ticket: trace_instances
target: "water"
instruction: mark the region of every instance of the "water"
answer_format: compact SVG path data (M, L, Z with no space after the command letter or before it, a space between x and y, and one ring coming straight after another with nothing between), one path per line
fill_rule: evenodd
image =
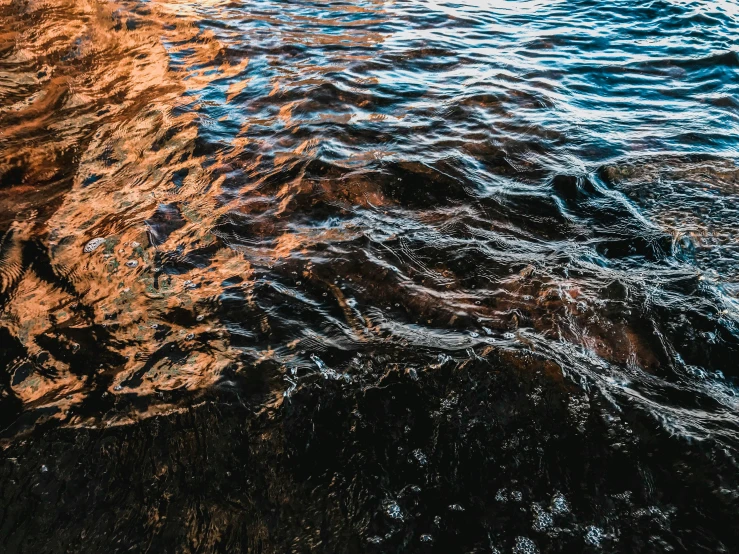
M2 0L0 4L0 490L0 536L7 552L731 552L739 542L737 357L739 353L739 8L735 1L620 1L348 0L343 2Z

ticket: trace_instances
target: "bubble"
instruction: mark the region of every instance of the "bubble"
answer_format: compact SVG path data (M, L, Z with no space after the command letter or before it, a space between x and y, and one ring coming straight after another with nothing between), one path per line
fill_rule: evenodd
M91 240L85 245L84 250L85 253L89 253L93 252L98 249L101 245L105 243L105 239L99 237Z
M469 333L470 337L475 338L479 337L479 333L473 331Z
M419 463L419 465L423 466L427 464L427 458L423 452L423 451L419 449L415 449L412 453L413 458Z
M185 336L186 340L193 340L195 335L192 333L190 333Z
M200 322L204 320L205 318L205 316L201 314L196 317L196 321Z
M121 385L117 385L114 387L114 391L118 391L122 390L123 387Z
M507 490L505 489L501 489L499 490L498 490L495 496L495 500L499 502L507 502L508 500Z
M515 545L512 551L515 554L538 554L539 551L535 543L530 539L526 537L518 536L516 539Z
M510 332L507 332L503 334L503 337L508 340L511 340L515 338L515 334Z
M140 243L136 241L132 241L130 244L131 247L134 248L134 249L139 247L140 245Z
M586 528L586 533L584 539L586 543L592 546L600 547L603 537L603 532L600 528L591 525Z
M532 525L532 529L538 532L542 532L551 527L554 522L551 514L543 509L537 505L533 505L532 508L534 515L534 520Z
M434 539L433 538L430 534L424 534L420 536L420 541L423 542L428 543L433 542Z
M134 268L138 266L139 265L138 261L134 260L128 260L125 264L126 266L130 268Z
M42 465L40 469L41 472L44 473L48 472L48 467L46 465Z
M614 494L613 493L612 497L619 500L629 501L632 494L632 492L628 490L627 490L622 493Z
M395 501L391 500L384 500L383 503L383 508L387 516L394 520L398 520L402 521L404 519L402 511L399 505Z
M551 501L550 508L551 512L557 515L562 515L570 512L570 508L567 500L562 493L556 492Z

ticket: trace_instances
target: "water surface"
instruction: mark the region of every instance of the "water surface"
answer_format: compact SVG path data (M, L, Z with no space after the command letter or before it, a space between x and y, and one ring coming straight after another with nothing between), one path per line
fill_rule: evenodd
M739 291L739 8L735 1L495 1L491 0L185 1L0 0L0 425L2 441L0 537L9 552L648 552L732 552L739 543L738 421Z

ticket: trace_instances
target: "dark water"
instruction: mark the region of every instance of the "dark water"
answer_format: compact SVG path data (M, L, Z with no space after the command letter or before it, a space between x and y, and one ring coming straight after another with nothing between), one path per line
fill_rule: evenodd
M734 1L503 1L499 0L189 1L0 0L0 543L2 552L367 552L512 553L561 552L739 552L739 166L739 5Z

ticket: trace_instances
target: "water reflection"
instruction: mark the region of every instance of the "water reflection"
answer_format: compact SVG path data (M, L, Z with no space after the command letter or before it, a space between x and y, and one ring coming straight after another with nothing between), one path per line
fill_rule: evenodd
M721 522L732 510L738 445L735 357L739 348L737 168L737 19L730 3L518 2L357 1L353 2L54 2L0 3L0 169L0 396L4 446L18 458L49 457L41 433L94 441L99 429L116 428L110 449L131 464L160 423L171 435L152 446L151 465L164 476L169 455L188 459L198 449L180 436L195 426L225 472L240 459L260 478L234 477L250 499L262 488L282 491L243 508L250 516L236 523L217 502L198 512L185 485L174 487L185 500L173 520L190 522L159 547L217 550L233 525L282 552L295 536L314 549L324 540L337 552L371 547L450 548L572 551L593 546L644 552L644 540L677 550L688 544L719 550L736 538ZM322 540L311 491L302 486L312 478L321 501L342 496L344 520L332 511ZM259 522L273 500L283 517L305 513L295 526ZM136 497L134 510L150 528L159 527L148 499ZM227 478L207 475L200 487L226 487ZM581 465L591 458L613 473L607 476ZM210 536L198 526L217 519ZM87 510L77 496L65 500ZM267 446L254 447L250 432Z

